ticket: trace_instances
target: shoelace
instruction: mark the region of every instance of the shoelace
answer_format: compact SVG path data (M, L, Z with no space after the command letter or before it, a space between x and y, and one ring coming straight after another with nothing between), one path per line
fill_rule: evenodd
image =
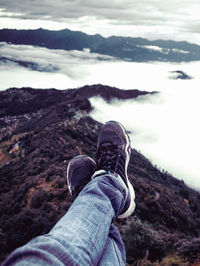
M109 143L105 143L101 145L96 156L97 156L97 168L100 169L104 169L104 170L117 172L120 158L121 158L121 155L117 146Z

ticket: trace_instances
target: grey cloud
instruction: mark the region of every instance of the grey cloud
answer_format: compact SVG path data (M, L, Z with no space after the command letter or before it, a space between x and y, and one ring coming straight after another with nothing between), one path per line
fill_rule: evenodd
M92 16L101 17L107 19L118 20L120 24L120 20L124 20L133 23L138 20L144 22L150 18L153 20L160 20L164 19L166 15L174 14L178 10L184 6L184 1L180 2L171 0L171 4L168 2L165 4L162 2L155 0L148 1L144 0L139 1L135 2L129 0L113 1L112 2L104 0L102 1L82 0L66 1L62 0L52 1L53 0L43 1L36 0L34 1L30 0L24 1L20 0L16 1L8 0L1 0L1 7L5 8L9 12L18 12L23 14L22 17L29 18L29 16L37 18L41 18L41 16L48 16L57 20L60 18L78 18L84 16Z
M0 44L0 55L6 58L5 62L1 60L0 65L9 66L13 65L13 67L17 65L21 67L25 67L34 70L42 72L58 72L67 76L74 79L79 79L86 73L84 69L88 65L96 64L100 60L104 60L114 62L114 58L110 56L103 55L91 53L87 49L83 51L73 51L53 50L49 50L46 48L42 48L23 45L11 45L6 43ZM77 71L77 65L79 65L79 69Z
M153 39L157 36L164 39L173 37L178 40L183 39L187 40L189 35L199 33L199 28L196 21L198 16L196 11L195 17L191 12L198 10L199 4L197 0L185 0L181 1L177 0L169 0L164 2L159 0L142 0L138 1L128 0L114 0L110 1L104 0L100 1L90 0L56 0L58 1L48 0L41 1L37 0L20 0L16 1L10 0L1 0L1 8L5 9L5 13L2 16L25 19L40 20L49 20L64 23L63 25L70 28L70 25L75 25L76 29L79 29L83 31L96 33L111 32L106 36L122 32L123 36L123 30L126 26L130 28L132 26L137 28L141 27L141 36L147 33L147 37L152 36ZM97 21L102 21L103 18L107 21L104 24L96 26ZM130 34L130 35L134 36L134 28ZM198 41L196 36L193 38ZM128 35L128 29L125 34ZM143 31L143 27L145 27L145 31ZM89 22L94 21L93 24Z
M186 23L185 22L184 27L187 31L192 32L200 33L200 23L198 21L194 21L194 23L190 25L189 25Z

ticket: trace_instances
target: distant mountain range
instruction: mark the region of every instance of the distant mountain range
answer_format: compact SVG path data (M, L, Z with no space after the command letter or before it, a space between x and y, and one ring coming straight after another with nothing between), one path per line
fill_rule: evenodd
M102 125L90 117L90 112L93 108L88 98L94 96L99 96L110 102L113 98L122 99L129 99L150 94L149 92L134 90L126 90L100 85L85 86L78 89L60 90L50 89L12 88L5 91L0 91L0 232L0 261L4 259L12 250L24 244L35 236L49 232L52 227L66 212L72 202L65 181L66 168L70 159L79 154L86 154L95 157L97 139ZM197 262L199 257L200 243L200 193L186 186L183 181L178 180L168 173L160 170L139 152L133 149L128 171L131 182L134 186L136 193L136 210L129 219L116 222L122 234L126 246L128 266L140 260L146 258L152 261L162 261L162 265L192 265L187 262ZM152 265L150 261L144 265Z
M124 60L138 62L158 61L169 62L188 62L198 60L200 60L200 46L198 45L183 41L179 42L164 40L151 41L143 38L122 37L114 36L105 38L98 34L94 35L90 35L77 31L72 31L68 29L57 31L51 31L40 28L35 30L24 30L4 29L0 30L0 42L5 42L15 44L20 44L44 47L51 49L80 50L89 49L91 53L97 53L110 56Z

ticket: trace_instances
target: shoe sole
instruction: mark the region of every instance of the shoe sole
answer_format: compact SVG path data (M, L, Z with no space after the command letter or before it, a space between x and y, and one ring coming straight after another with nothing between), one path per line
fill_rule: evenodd
M130 155L128 151L128 150L130 146L130 139L125 128L124 129L123 125L118 122L116 122L120 127L122 130L126 140L126 144L125 149L126 156L128 159L126 160L125 171L125 175L129 192L130 194L131 201L129 207L125 212L118 216L119 219L123 219L126 218L132 214L135 208L135 193L132 185L129 180L127 172L128 164L130 159Z
M117 218L122 219L124 219L128 217L134 212L135 208L135 193L132 185L128 179L128 188L130 193L131 201L128 209L122 214L117 217Z

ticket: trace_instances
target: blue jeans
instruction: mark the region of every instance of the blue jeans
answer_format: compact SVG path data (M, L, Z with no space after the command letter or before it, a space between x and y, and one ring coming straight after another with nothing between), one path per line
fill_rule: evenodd
M4 261L2 265L29 265L76 265L80 266L85 265L125 265L126 258L125 255L125 249L119 231L112 223L123 209L127 195L127 189L120 177L113 176L112 174L105 173L94 178L86 185L67 212L52 229L48 234L41 236L35 238L22 247L17 249Z

